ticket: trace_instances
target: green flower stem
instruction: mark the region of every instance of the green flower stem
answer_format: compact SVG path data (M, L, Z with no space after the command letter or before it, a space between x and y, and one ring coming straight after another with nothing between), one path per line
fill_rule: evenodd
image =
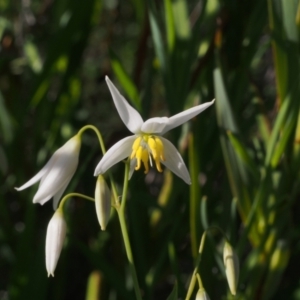
M200 262L202 258L202 254L206 238L207 233L207 229L202 235L202 236L199 248L198 256L197 256L195 268L192 276L190 284L188 290L185 300L189 300L191 296L194 289L197 278L198 270Z
M216 226L212 226L205 230L202 236L199 248L198 255L196 261L195 267L188 290L185 300L189 300L191 296L194 289L197 279L198 277L199 286L203 288L201 280L200 275L198 275L198 270L200 262L201 262L203 250L206 238L207 233L214 230L219 231L226 240L227 242L228 240L228 239L222 229ZM199 280L200 278L200 282Z
M204 288L203 285L199 272L198 274L197 272L196 276L198 281L199 289L203 289Z
M106 152L106 150L102 136L100 132L95 126L91 125L87 125L83 127L78 131L79 138L80 137L81 139L81 137L84 132L85 131L89 129L93 130L96 134L98 138L101 150L103 154L103 156ZM111 182L111 186L115 199L117 199L117 192L115 184L113 178L111 174L109 174L109 177Z
M97 128L95 126L91 125L87 125L83 127L78 131L78 135L81 137L84 132L85 131L89 129L93 130L96 134L98 138L103 155L107 152L106 151L103 139L101 134Z
M127 257L128 258L130 270L132 275L133 281L136 297L136 299L140 300L142 299L141 295L137 276L132 253L129 237L125 218L125 207L127 195L128 188L129 172L129 165L130 161L128 160L126 163L125 168L125 172L123 189L121 205L116 205L115 207L117 211L120 223L123 238ZM118 203L117 200L116 203Z
M77 193L70 193L63 197L63 198L60 202L59 206L57 210L63 211L63 208L65 204L66 200L67 200L72 197L79 197L87 200L94 201L95 201L94 198L92 198L83 194Z

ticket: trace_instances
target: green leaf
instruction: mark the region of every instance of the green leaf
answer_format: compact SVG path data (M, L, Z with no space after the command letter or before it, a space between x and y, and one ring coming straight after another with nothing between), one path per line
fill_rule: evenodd
M271 135L270 139L267 146L267 152L265 160L265 165L269 165L272 159L275 149L279 134L282 129L284 124L288 118L289 113L292 108L292 102L291 97L289 94L284 100L282 105L276 118L276 119ZM277 158L276 158L273 163L275 163Z
M112 68L119 82L130 99L136 108L140 111L141 111L141 103L139 95L136 87L134 83L130 77L125 70L119 59L116 55L111 49L110 52L110 57Z
M179 39L189 39L190 37L190 20L189 20L187 4L185 0L176 0L172 2L173 6L173 9L174 17L176 20L175 24L176 34L177 35Z
M166 71L166 56L163 41L162 35L158 24L158 20L156 10L154 5L153 0L149 0L149 18L152 35L153 40L156 54L158 58L160 65L161 68L164 74Z
M6 108L4 98L0 90L0 127L2 130L4 141L7 143L11 142L11 141L13 137L12 122L8 112Z
M172 8L171 0L164 0L165 10L165 19L167 36L168 48L169 53L171 53L173 50L175 42L175 29L174 18Z
M288 40L295 42L298 42L298 35L296 23L296 16L297 12L298 0L291 0L287 1L285 0L281 0L282 10L283 27L284 27L285 34Z
M229 131L227 131L227 136L228 136L232 146L237 154L245 165L249 170L253 174L254 178L259 178L259 170L258 170L256 165L252 159L249 155L246 148L245 147L235 134Z

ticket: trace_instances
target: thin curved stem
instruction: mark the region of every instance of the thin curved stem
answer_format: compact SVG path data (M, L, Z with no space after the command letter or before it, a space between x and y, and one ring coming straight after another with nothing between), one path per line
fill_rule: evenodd
M103 156L106 152L106 151L103 139L101 134L97 128L93 125L87 125L83 127L78 131L78 134L81 138L81 136L84 132L85 131L89 129L93 130L96 134L98 138L101 150L102 150Z
M99 130L93 125L86 125L79 130L77 134L81 137L84 132L89 129L93 130L96 134L98 138L101 150L103 154L103 156L106 152L106 150L102 136ZM117 192L114 180L111 174L109 174L110 182L111 182L111 186L115 199L117 199Z
M72 197L78 197L91 201L95 201L95 199L91 197L87 196L83 194L77 193L70 193L63 197L63 198L60 202L58 209L59 210L63 210L63 206L65 205L66 200L67 200Z

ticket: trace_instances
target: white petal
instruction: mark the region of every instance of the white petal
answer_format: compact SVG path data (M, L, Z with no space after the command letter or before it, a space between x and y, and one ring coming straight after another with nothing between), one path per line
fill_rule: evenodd
M66 233L67 226L62 214L60 211L56 211L53 216L49 223L47 229L45 253L46 251L46 267L49 277L50 275L54 276L54 272L62 249Z
M29 187L39 181L43 177L46 172L48 172L51 167L52 164L54 159L53 156L52 156L45 166L33 177L30 180L20 187L19 188L15 187L16 190L19 191L23 190Z
M115 144L108 150L100 161L95 170L94 175L95 176L105 173L108 169L131 154L132 148L133 143L136 138L136 136L130 136L121 140Z
M139 112L134 109L119 92L107 76L105 78L108 86L113 98L114 103L120 116L122 120L129 130L133 133L139 133L142 125L143 124L143 120Z
M70 177L65 183L63 187L53 196L53 209L56 210L58 205L59 201L60 200L68 185L72 178Z
M161 137L159 138L163 141L164 149L165 161L161 161L161 163L165 165L168 168L175 174L182 179L188 184L191 184L191 179L189 173L183 160L180 154L172 143L167 140L167 139Z
M52 165L50 170L46 173L42 179L38 190L34 197L33 202L43 204L64 188L65 189L75 172L78 164L78 155L72 155L69 153L61 153L63 152L57 153L56 151L55 155L55 159Z
M134 158L130 160L129 176L129 180L130 180L135 170L136 162L137 161L135 157Z
M210 102L204 103L186 110L173 116L168 119L168 123L161 134L163 134L172 129L176 127L181 125L194 117L203 111L210 106L215 102L215 99Z
M161 133L165 131L164 130L169 121L169 118L165 117L154 117L156 118L147 119L149 120L145 121L141 128L141 131L144 133L163 134Z

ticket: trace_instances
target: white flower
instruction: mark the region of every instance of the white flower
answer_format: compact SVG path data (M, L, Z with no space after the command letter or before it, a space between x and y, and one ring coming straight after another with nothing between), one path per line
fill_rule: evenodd
M59 208L54 214L48 225L46 239L46 248L45 246L46 254L46 267L48 274L48 278L50 275L54 276L54 272L60 255L66 234L66 230L67 228L65 220L62 212Z
M98 176L95 192L95 203L97 216L100 226L102 230L105 230L110 217L111 205L111 194L109 189L103 177L104 176Z
M74 174L76 170L78 164L78 160L81 143L80 135L76 135L68 141L60 148L55 152L47 163L36 175L23 185L15 190L19 191L23 190L40 181L39 187L33 199L33 203L39 203L42 205L53 197L53 208L56 209L58 203L61 197Z
M194 107L184 111L169 118L165 117L157 117L149 119L144 122L140 115L125 99L119 92L106 75L106 81L112 95L114 103L122 120L127 127L134 135L122 139L109 149L96 167L94 175L102 174L115 164L127 157L131 158L130 169L130 177L134 169L138 170L143 162L146 174L149 169L149 160L151 167L153 159L158 171L162 172L161 163L168 168L179 177L183 179L187 184L191 184L190 175L180 154L171 142L161 136L170 130L181 125L197 115L214 103L214 100Z
M237 285L238 285L239 271L239 262L238 257L233 248L230 244L226 241L224 245L223 253L223 257L226 275L229 287L230 290L232 295L236 295Z

